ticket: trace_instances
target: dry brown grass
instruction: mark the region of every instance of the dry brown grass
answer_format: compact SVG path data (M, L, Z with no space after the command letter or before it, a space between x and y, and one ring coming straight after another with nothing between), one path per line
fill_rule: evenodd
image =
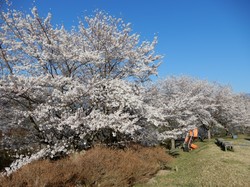
M37 161L25 166L15 173L8 177L3 178L0 180L3 187L10 187L23 186L32 187L37 186L41 187L44 186L48 187L71 186L131 186L136 183L146 181L166 164L171 160L171 158L164 149L159 147L147 148L136 145L125 150L118 150L102 147L96 147L85 152L72 155L70 157L56 161L42 160L44 161Z

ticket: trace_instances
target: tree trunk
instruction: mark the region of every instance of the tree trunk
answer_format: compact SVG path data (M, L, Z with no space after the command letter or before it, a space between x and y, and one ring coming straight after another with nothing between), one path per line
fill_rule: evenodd
M175 139L171 139L171 149L175 149Z
M211 130L209 128L207 132L208 140L212 139L211 138Z

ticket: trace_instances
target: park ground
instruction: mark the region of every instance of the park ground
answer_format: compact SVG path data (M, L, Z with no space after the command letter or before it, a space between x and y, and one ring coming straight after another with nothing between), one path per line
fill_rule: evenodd
M199 146L199 148L190 152L182 152L180 149L180 155L175 159L171 162L169 170L162 170L156 174L156 176L146 183L134 185L137 187L149 187L188 186L192 187L205 186L223 186L227 187L234 186L242 186L246 187L250 186L250 136L240 136L236 139L228 138L228 141L232 141L234 145L234 151L223 151L220 147L215 144L215 140L213 139L202 142L195 143Z
M212 187L250 187L250 136L238 136L237 140L227 137L226 141L232 141L234 146L234 151L225 151L215 144L215 139L207 140L203 142L196 142L199 148L189 152L183 152L182 149L177 149L180 155L173 159L164 147L143 147L139 145L132 145L126 150L109 148L101 146L96 146L90 150L77 153L65 158L57 160L44 160L36 161L24 166L9 177L0 177L0 187L18 187L22 186L31 187L36 186L59 187L70 187L74 186L81 187L114 187L118 186L131 187L131 186L138 187L201 187L199 186Z

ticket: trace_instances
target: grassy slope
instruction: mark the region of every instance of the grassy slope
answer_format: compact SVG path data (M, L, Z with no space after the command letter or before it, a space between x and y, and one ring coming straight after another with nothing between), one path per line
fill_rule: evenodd
M162 174L157 175L153 180L146 184L137 185L137 187L142 186L157 186L161 187L166 186L212 186L250 186L250 142L242 137L235 140L230 139L234 144L234 152L228 151L227 152L223 151L215 144L213 139L209 142L198 142L199 149L191 151L193 152L186 153L182 152L180 157L176 159L172 164L172 168L177 168L177 171L172 171Z

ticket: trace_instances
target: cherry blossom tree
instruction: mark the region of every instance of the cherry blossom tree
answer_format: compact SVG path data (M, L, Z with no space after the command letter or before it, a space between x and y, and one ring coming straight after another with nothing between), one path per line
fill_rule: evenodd
M151 75L156 75L161 56L155 55L154 48L157 43L157 37L152 42L144 41L140 42L138 34L132 34L130 24L125 23L120 19L111 16L103 12L96 12L95 16L85 17L85 21L80 21L77 28L73 28L69 31L62 26L57 28L51 24L52 15L48 14L45 18L39 16L37 8L33 7L32 14L25 14L20 11L10 9L6 12L2 12L2 23L0 29L0 65L1 69L0 78L0 96L1 112L0 117L3 121L6 128L22 127L31 131L39 141L43 148L50 148L52 151L45 151L46 155L52 157L62 154L66 154L76 149L82 149L96 141L108 143L118 142L124 140L142 141L145 137L145 128L149 125L156 126L160 124L158 110L145 103L141 94L143 90L140 83L148 81Z
M26 15L19 11L13 10L2 14L3 23L1 27L1 35L0 42L2 75L15 74L24 74L34 76L43 74L50 74L51 76L62 75L68 77L78 78L83 81L88 80L94 77L110 79L116 78L121 79L131 79L139 81L145 81L149 79L150 75L157 74L157 69L161 56L154 54L154 48L157 42L156 37L151 43L146 41L140 42L138 34L132 34L130 24L126 24L120 19L110 16L103 12L98 12L92 17L85 17L85 21L80 21L78 28L73 28L68 32L63 26L55 29L51 23L52 14L48 14L46 18L42 18L38 15L38 11L35 6L32 10L32 15Z
M241 95L234 94L230 87L221 85L216 83L211 83L207 81L186 77L170 77L149 87L146 97L147 98L146 102L151 104L158 108L162 108L166 122L173 128L187 129L191 129L197 126L205 126L208 128L215 126L219 126L227 128L229 127L244 126L248 118L247 114L246 101Z

